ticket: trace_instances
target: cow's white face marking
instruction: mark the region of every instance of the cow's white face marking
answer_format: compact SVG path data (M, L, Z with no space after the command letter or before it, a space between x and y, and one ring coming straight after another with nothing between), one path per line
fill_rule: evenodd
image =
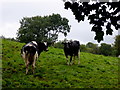
M47 42L44 42L45 46L47 46Z
M37 45L36 41L33 41L31 42Z
M120 55L117 57L120 58Z

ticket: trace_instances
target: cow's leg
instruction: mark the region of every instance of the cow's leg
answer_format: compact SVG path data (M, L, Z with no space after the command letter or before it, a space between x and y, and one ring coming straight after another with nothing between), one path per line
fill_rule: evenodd
M27 58L25 53L24 51L21 55L25 63L25 67L26 66L26 62Z
M34 56L34 60L32 66L33 75L35 73L34 69L35 69L36 60L38 59L38 53L36 52Z
M24 54L23 58L25 63L26 69L26 75L28 73L28 69L29 63L27 54L24 53L23 56Z
M25 67L26 65L26 60L24 59Z
M67 66L68 65L69 65L68 55L66 55Z
M27 59L26 66L26 75L28 72L29 61Z
M80 50L78 53L78 64L80 64Z
M34 68L35 70L35 66L36 60L35 58L34 61L32 65L32 69L33 75L35 73Z
M35 66L35 60L32 65L32 69L33 75L35 72L34 73Z
M73 63L72 60L72 56L70 56L70 65L74 64Z
M67 63L68 66L69 64L68 56L66 57Z
M74 54L73 64L75 64L75 56Z

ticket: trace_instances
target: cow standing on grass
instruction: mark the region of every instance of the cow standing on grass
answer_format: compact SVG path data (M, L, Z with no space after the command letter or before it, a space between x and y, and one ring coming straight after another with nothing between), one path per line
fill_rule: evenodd
M79 41L70 41L62 43L63 45L64 43L64 51L67 61L68 66L70 64L71 66L73 63L72 57L74 57L74 64L75 62L75 56L77 56L79 61L78 60L78 64L80 64L80 45ZM68 59L68 56L70 56L70 63L69 63Z
M30 42L23 46L21 50L21 55L25 62L26 68L26 75L28 72L28 66L31 65L32 65L32 70L34 74L35 65L36 61L38 58L38 57L42 51L48 51L48 46L46 42L42 43L38 43L35 41L31 41L33 42Z

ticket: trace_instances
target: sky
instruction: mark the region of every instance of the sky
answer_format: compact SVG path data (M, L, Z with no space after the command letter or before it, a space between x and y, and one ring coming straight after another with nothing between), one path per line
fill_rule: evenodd
M95 33L93 32L91 32L92 25L90 25L88 20L86 20L83 22L78 23L78 22L75 18L71 10L69 8L68 10L64 9L64 4L63 0L0 0L0 32L0 36L2 35L6 37L7 38L15 38L17 35L17 30L19 29L20 25L19 21L24 17L28 17L39 16L37 15L41 16L52 15L53 13L56 14L60 14L62 18L63 17L67 18L69 21L69 25L71 25L71 28L70 33L68 33L67 37L64 37L64 35L60 34L58 40L64 40L64 38L67 38L68 40L72 39L73 40L79 40L81 44L85 44L89 42L92 42L98 44L96 40L94 40ZM114 32L112 36L108 35L109 36L104 36L104 41L101 41L101 43L106 43L110 44L114 43L114 39L115 35L118 35L118 31L116 30L114 30Z

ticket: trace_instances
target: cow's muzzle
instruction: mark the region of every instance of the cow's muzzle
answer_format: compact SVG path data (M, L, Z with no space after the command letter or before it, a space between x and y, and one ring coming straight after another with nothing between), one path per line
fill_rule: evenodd
M50 50L46 49L45 52L46 50L46 52Z

